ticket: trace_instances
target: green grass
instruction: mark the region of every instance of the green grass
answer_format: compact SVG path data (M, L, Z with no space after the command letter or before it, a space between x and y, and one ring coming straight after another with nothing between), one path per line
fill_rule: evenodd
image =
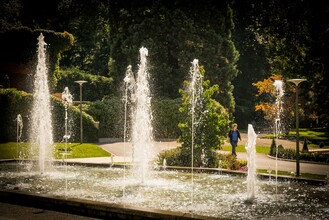
M270 150L270 147L262 146L256 146L256 153L261 153L268 154ZM237 149L236 147L236 152L246 152L245 146L243 145L238 145ZM220 150L227 151L231 151L232 149L232 147L230 146L222 146L222 149Z
M301 172L300 177L304 178L320 180L324 180L326 179L326 175L314 174L306 173L302 173ZM281 175L295 177L295 173L290 172L286 171L282 171L278 170L278 175ZM264 173L269 174L267 170L265 169L257 169L257 172L260 173ZM271 174L274 175L275 175L275 170L272 170Z
M0 143L0 159L12 159L17 158L20 153L23 157L21 158L26 158L26 157L22 155L27 155L28 144L26 143L21 143L17 144L16 142L10 142L6 143Z
M100 157L111 156L111 154L106 151L99 146L95 144L87 143L79 144L81 143L71 143L67 145L67 152L71 153L66 158L79 158L96 157ZM18 155L20 155L20 158L28 159L28 152L29 150L28 143L21 143L17 144L16 142L9 142L7 143L0 143L0 159L11 159L18 158ZM61 153L65 152L65 143L55 143L54 146L55 150L54 157L57 159L63 158L62 157Z
M300 129L299 130L299 136L302 141L305 137L309 140L307 141L309 141L316 144L320 144L322 141L325 145L325 147L329 147L329 132L322 129L323 130L317 129L310 129L302 128ZM293 130L289 132L288 137L289 138L295 138L296 134L296 132L297 131Z
M299 138L302 142L304 139L305 138L307 138L309 145L309 147L313 147L318 148L320 143L322 142L325 144L324 148L329 148L329 133L327 130L323 129L300 128L299 128ZM288 135L283 134L279 135L284 139L286 139L295 140L296 136L296 130L292 129L293 130L289 131ZM273 132L265 135L265 138L272 139L274 136Z
M87 143L82 144L78 143L69 143L68 146L67 151L71 154L66 157L69 158L78 158L97 157L102 157L111 156L111 154L103 149L99 146L95 144ZM65 152L65 145L64 143L60 143L55 145L56 150L57 149L55 154L55 158L62 158L62 157L61 153Z

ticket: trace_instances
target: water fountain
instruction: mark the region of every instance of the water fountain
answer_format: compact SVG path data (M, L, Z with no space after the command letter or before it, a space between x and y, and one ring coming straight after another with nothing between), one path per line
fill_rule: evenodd
M66 160L68 155L70 155L70 153L68 151L68 141L70 138L71 137L69 133L68 132L68 110L69 105L73 102L72 96L70 92L69 91L68 87L65 87L63 92L62 94L62 98L64 102L65 110L65 133L63 137L64 141L65 141L65 145L64 149L65 151L60 154L62 154L62 158L65 168L65 172L67 175L67 162ZM65 178L65 197L66 197L68 182L67 178Z
M246 179L244 175L225 174L221 168L208 169L210 173L199 173L181 172L168 167L164 161L165 171L159 171L150 169L142 174L140 178L136 178L132 175L125 175L125 170L108 164L97 167L79 166L80 165L57 166L50 172L46 172L41 176L38 172L23 168L18 172L10 162L2 163L0 167L0 188L7 191L7 194L0 190L0 200L5 195L18 201L40 201L42 205L51 204L55 207L61 206L67 211L71 206L73 210L91 214L102 213L98 216L103 218L106 212L117 213L120 217L135 215L139 218L146 217L180 219L191 217L202 219L211 217L236 219L287 218L296 218L326 219L329 214L329 192L327 187L301 184L291 180L278 182L277 191L273 190L273 183L266 180L258 180L256 190L254 185L245 184ZM137 77L135 85L133 75L131 71L129 77L125 78L125 82L132 82L125 87L134 89L134 111L141 110L141 106L137 107L138 102L143 103L149 107L150 101L149 88L140 87L136 85L148 77L145 59L148 52L144 47L141 51L141 64L138 72L142 77ZM248 142L247 146L249 157L247 183L255 181L253 163L255 142L257 137L251 125L248 129ZM133 126L133 129L144 128L150 125L150 118L141 113L135 112L135 122L144 118L146 122L139 121L143 127ZM136 141L135 148L140 142L146 144L151 141L150 137L140 140L135 133L131 140ZM143 135L151 133L151 128L137 134ZM141 168L148 167L147 163L137 166ZM141 144L139 149L144 152L145 146ZM189 209L193 198L193 210ZM221 176L217 174L219 169L223 172ZM193 62L193 67L197 67L197 62ZM199 118L194 118L194 126ZM21 198L19 193L27 193ZM252 203L245 201L252 198ZM62 184L67 180L67 186ZM74 207L74 203L81 204ZM141 160L142 155L136 161Z
M69 154L67 151L68 147L68 140L69 140L71 136L68 132L68 119L69 121L68 114L68 108L69 106L73 101L71 93L69 91L68 87L65 87L63 92L62 94L62 98L64 102L65 112L65 124L64 129L65 127L65 132L63 137L65 144L65 152L63 153L62 154L63 157L62 158L64 162L66 158Z
M247 154L247 164L248 168L247 183L247 199L251 201L255 199L255 195L257 190L257 182L256 175L257 177L255 161L256 155L256 147L255 149L256 144L256 140L257 136L251 124L249 124L248 127L248 138L246 146Z
M133 153L132 158L135 165L135 174L138 174L141 182L144 183L145 179L148 178L149 172L149 163L153 155L153 131L152 122L151 103L151 99L149 83L149 74L147 64L148 49L141 47L139 53L140 51L140 62L138 71L135 80L130 66L129 65L126 72L126 76L124 80L125 84L125 94L126 98L125 107L125 111L127 111L128 95L128 90L130 93L130 98L132 106L131 109L132 126L131 135L131 140L133 148ZM124 134L126 137L126 125L125 125ZM127 117L125 112L125 124L126 124L126 119Z
M16 153L17 158L19 158L19 154L18 150L19 148L18 146L21 141L23 126L23 120L21 115L19 114L18 114L15 120L16 122L16 137L17 135L16 141L17 155Z
M191 98L190 100L190 104L191 126L191 205L193 209L194 203L194 146L195 136L196 126L198 126L201 119L202 114L200 114L200 109L202 109L202 101L203 87L202 83L203 81L203 77L199 69L199 63L198 59L194 59L192 63L192 65L189 72L190 82L188 90L189 93Z
M276 140L275 142L276 144L276 163L275 168L276 186L276 195L277 193L277 188L278 164L278 144L277 146L279 136L281 132L281 115L283 111L282 106L282 98L284 94L283 85L283 84L282 80L275 80L273 84L276 90L276 96L275 109L276 113L275 118L275 125L274 136Z
M42 32L38 38L38 48L37 52L38 56L36 71L34 77L33 100L31 115L31 125L30 144L31 142L30 158L38 158L38 167L41 174L45 172L51 165L52 155L53 135L50 99L50 94L48 84L48 70L46 60L46 44L43 37ZM38 155L35 153L38 152Z

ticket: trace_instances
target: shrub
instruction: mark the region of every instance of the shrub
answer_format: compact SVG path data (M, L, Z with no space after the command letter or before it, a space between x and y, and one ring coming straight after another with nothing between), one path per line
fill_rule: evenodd
M113 94L112 82L112 78L101 76L93 75L89 73L82 71L77 68L69 68L71 69L58 70L58 77L56 86L54 89L55 92L62 92L65 87L69 87L74 99L75 100L80 101L80 86L74 81L81 80L85 80L88 82L83 85L83 100L91 101L100 100L105 96L108 96Z
M304 136L303 149L302 151L304 152L308 152L309 149L308 148L307 138L305 137Z
M275 156L276 154L276 143L275 138L272 138L272 142L270 148L270 154L271 156Z
M23 121L22 141L28 141L29 127L30 109L33 98L31 94L22 91L18 91L15 89L0 89L0 127L2 132L0 132L0 142L16 141L16 125L15 120L18 114L21 114ZM52 97L51 102L52 108L53 106L52 113L53 121L54 141L59 141L63 140L65 120L65 111L64 104L59 98ZM98 132L94 125L96 123L91 116L83 112L84 141L90 142L94 142L98 140ZM71 137L70 141L76 141L80 140L80 112L78 108L71 105L68 111L69 117L71 121Z
M212 97L218 92L219 88L217 84L210 86L210 80L203 81L201 76L198 83L184 82L185 89L180 89L180 93L182 97L182 103L180 109L179 109L182 115L179 125L181 132L178 141L182 143L182 158L186 153L190 152L190 147L192 144L192 127L194 128L193 132L194 138L193 138L196 155L194 164L202 164L201 159L198 154L204 151L209 163L214 164L215 160L215 153L221 146L226 138L227 132L228 131L229 115L226 109ZM193 91L197 89L200 94L196 99L191 91ZM201 66L199 69L200 75L204 76L204 70ZM192 123L192 116L195 119ZM195 88L190 88L196 84ZM192 108L194 112L192 115ZM182 160L186 160L183 157Z
M123 138L124 120L124 108L122 100L118 97L105 97L101 100L98 100L94 102L90 103L90 105L86 107L86 112L91 115L100 122L99 125L99 137L108 137Z
M154 131L154 135L156 139L165 138L172 138L176 139L181 133L179 128L178 125L180 121L182 116L179 111L179 108L181 104L181 100L179 99L173 99L165 98L159 97L161 98L157 98L153 99L152 104L153 123Z
M221 168L226 169L232 170L236 170L240 169L241 166L239 161L237 160L235 156L228 154L219 154L218 159L219 160L221 164L220 165Z

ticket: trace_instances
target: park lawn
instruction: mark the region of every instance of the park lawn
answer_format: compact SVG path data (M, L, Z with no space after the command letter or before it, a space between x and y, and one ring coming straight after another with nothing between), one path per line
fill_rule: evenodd
M299 135L301 140L304 140L302 139L306 138L311 142L315 142L318 146L322 141L328 149L329 145L329 132L326 131L322 129L311 129L301 128L303 129L299 129ZM289 132L288 136L290 137L294 137L296 136L296 132L297 131L293 130ZM312 145L314 145L313 143Z
M262 146L256 146L256 153L270 154L269 153L270 151L270 147ZM237 149L236 147L236 152L247 152L245 146L243 145L238 145ZM230 146L222 146L221 150L226 151L231 151L232 149L232 147Z
M303 128L299 128L299 138L302 142L305 137L310 142L309 145L310 147L314 147L318 148L320 143L322 142L325 144L324 148L329 148L329 132L324 129L319 129ZM295 140L296 136L296 130L292 129L294 130L289 131L288 135L285 136L282 134L279 136L285 138L292 140ZM271 139L274 137L274 134L268 134L264 137Z
M26 159L26 156L23 155L27 155L28 143L18 143L18 144L15 142L8 142L6 143L0 143L0 159L12 159L20 157L20 158L25 159Z
M95 144L89 143L82 143L84 144L76 143L68 143L67 146L67 152L70 153L66 158L77 158L96 157L100 157L111 156L111 154L103 149L99 146ZM0 143L0 159L13 159L18 157L22 159L28 159L28 143L22 143L10 142L5 143ZM57 159L63 158L61 154L65 152L65 143L55 143L54 146L55 150L54 157Z

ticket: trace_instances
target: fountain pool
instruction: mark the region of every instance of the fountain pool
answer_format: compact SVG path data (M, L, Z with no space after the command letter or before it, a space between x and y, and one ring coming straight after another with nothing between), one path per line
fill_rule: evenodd
M190 191L192 174L188 172L168 171L159 171L151 170L153 178L147 179L142 183L132 176L124 175L124 169L118 168L113 168L77 166L55 166L54 170L43 174L29 171L26 166L9 163L1 163L0 184L1 189L10 190L41 195L49 195L68 199L83 199L98 202L112 203L143 208L187 213L209 217L237 219L267 219L276 218L327 219L329 212L329 191L327 186L317 186L300 183L284 181L276 183L272 181L258 181L258 188L257 195L252 202L248 201L246 176L197 173L193 174L194 203L191 203ZM18 165L20 172L16 172ZM276 196L276 184L278 193Z

